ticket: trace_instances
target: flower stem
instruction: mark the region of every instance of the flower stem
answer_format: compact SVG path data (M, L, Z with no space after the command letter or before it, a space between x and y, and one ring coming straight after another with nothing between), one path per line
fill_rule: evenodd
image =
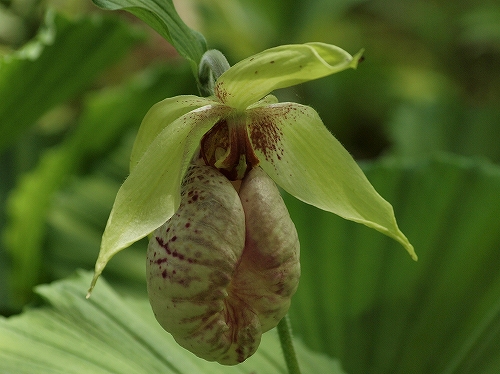
M286 362L289 374L301 374L295 351L293 344L290 321L287 314L278 324L277 328L285 361Z

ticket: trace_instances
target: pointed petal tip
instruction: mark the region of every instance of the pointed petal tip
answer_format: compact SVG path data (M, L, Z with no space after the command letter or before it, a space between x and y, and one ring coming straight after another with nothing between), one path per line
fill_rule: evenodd
M90 286L88 290L85 298L88 299L90 298L93 290L95 286L98 279L102 272L102 269L98 269L98 265L96 263L96 269L94 270L94 274L92 279L91 282Z
M418 261L418 257L415 251L413 246L406 237L405 235L400 232L399 231L399 236L396 238L399 243L404 247L412 259L412 260L417 261Z
M359 63L363 61L364 60L364 56L363 55L365 50L363 47L360 51L355 54L352 58L351 64L351 68L356 69L357 69Z
M401 244L410 256L413 261L418 261L418 257L413 246L408 239L399 229L397 225L390 228L386 227L383 227L372 222L363 221L359 221L353 220L354 221L363 224L380 232L396 241Z
M413 246L412 245L408 243L406 247L405 245L405 248L409 254L413 261L418 261L418 257L415 251Z

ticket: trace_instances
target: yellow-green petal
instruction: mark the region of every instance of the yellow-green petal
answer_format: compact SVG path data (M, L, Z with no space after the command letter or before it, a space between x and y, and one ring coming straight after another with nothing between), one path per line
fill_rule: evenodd
M185 114L170 124L161 131L150 145L121 187L118 192L102 238L100 252L95 267L95 274L89 291L89 295L97 279L112 256L136 241L144 237L168 220L175 212L179 206L181 181L190 160L198 147L202 137L227 111L228 107L207 105Z
M417 259L414 249L397 225L392 206L377 193L355 161L347 151L324 126L319 116L312 108L294 103L281 103L253 109L249 111L249 134L262 167L274 181L290 194L307 203L336 214L346 219L360 223L377 230L395 239L405 247L413 259Z
M243 60L236 64L219 77L215 86L215 94L221 102L241 110L263 97L274 90L294 85L327 76L349 68L356 68L363 51L353 56L336 46L323 43L307 43L296 45L284 45L269 49Z
M130 159L130 170L132 171L135 167L146 150L160 132L167 126L181 116L197 108L207 105L211 105L215 104L213 100L192 95L183 95L165 99L152 106L145 116L142 122L135 140Z

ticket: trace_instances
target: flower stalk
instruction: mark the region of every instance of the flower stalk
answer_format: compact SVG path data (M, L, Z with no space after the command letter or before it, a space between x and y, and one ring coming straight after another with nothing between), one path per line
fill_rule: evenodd
M293 343L293 338L289 316L288 314L277 324L277 329L283 353L289 374L301 374L299 365L295 351Z

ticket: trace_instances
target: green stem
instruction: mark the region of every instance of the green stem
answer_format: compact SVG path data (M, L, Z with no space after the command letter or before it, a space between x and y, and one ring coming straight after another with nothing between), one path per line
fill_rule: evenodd
M278 324L277 328L283 352L284 357L286 362L289 374L301 374L295 351L293 344L290 321L287 314Z

